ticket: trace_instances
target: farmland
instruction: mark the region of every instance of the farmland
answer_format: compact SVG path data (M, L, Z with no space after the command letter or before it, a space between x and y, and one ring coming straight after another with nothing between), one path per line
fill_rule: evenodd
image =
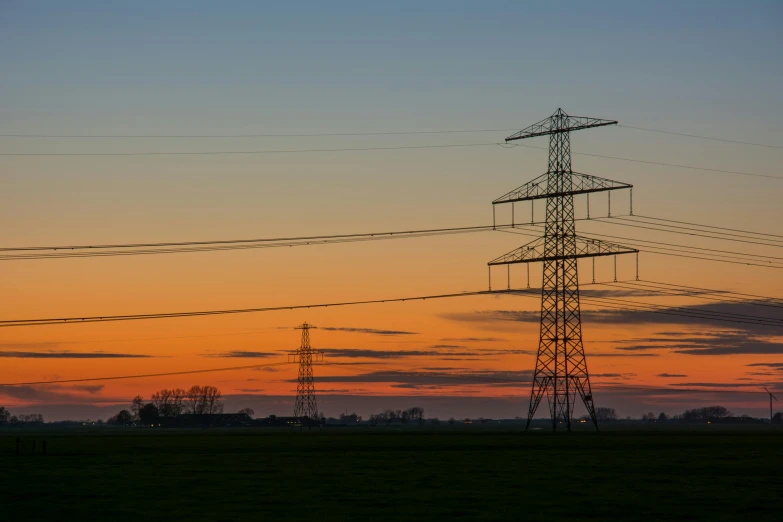
M245 429L224 430L86 429L0 432L3 509L9 520L137 520L141 519L202 520L283 519L292 520L730 520L769 519L780 513L781 463L783 459L783 432L766 430L628 431L548 433L460 427L437 430L335 429L311 432ZM14 450L17 435L26 449L18 457ZM28 453L33 439L38 443L36 455ZM41 455L40 444L47 441L47 456Z

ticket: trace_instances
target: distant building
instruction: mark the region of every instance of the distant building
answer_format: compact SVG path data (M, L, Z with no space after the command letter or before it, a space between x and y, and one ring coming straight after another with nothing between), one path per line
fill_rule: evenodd
M253 425L263 427L302 427L300 426L311 427L320 426L320 420L315 420L305 417L283 417L271 415L266 418L257 419L253 421Z
M155 424L157 426L171 428L196 428L219 427L252 427L254 424L253 420L245 413L230 413L226 414L184 414L173 417L164 417L159 419Z

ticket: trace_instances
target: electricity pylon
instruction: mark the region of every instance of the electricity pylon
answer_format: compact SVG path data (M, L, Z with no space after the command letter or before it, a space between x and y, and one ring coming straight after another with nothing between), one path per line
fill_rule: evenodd
M542 297L539 346L531 391L527 427L528 429L542 398L546 394L549 404L553 430L557 430L558 422L564 422L570 432L577 391L594 424L598 426L582 339L577 259L639 252L616 244L577 236L575 232L573 196L620 189L631 189L631 185L593 176L573 172L571 166L570 131L617 124L617 121L570 116L559 108L553 115L506 138L506 142L540 136L549 136L549 154L548 169L545 174L493 201L493 205L546 199L546 219L544 236L489 262L489 266L519 263L543 262Z
M313 350L310 345L309 329L317 327L311 326L306 322L295 328L302 330L302 334L300 347L297 351L289 353L289 362L299 362L299 367L297 393L294 410L294 417L305 417L309 419L318 419L318 413L315 392L312 363L322 361L324 351Z

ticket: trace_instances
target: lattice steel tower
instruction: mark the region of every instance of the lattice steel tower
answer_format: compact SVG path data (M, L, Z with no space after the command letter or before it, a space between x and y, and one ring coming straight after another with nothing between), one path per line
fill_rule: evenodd
M544 394L548 398L553 430L557 430L558 422L564 422L570 432L577 392L596 427L597 422L582 338L577 259L634 252L638 251L615 244L575 235L573 195L630 188L630 185L574 172L571 167L570 131L617 124L617 121L570 116L559 108L552 116L506 138L506 142L540 136L549 136L549 153L548 170L545 174L493 201L493 216L495 205L546 198L546 219L544 236L488 263L489 266L519 263L543 262L543 270L540 336L536 365L533 378L527 424L528 428Z
M313 350L310 345L310 341L309 330L317 327L311 326L306 322L295 328L302 330L301 343L300 347L297 351L289 353L289 361L299 362L299 367L297 391L294 412L294 417L306 417L309 419L318 419L318 413L315 392L312 363L323 359L323 351Z

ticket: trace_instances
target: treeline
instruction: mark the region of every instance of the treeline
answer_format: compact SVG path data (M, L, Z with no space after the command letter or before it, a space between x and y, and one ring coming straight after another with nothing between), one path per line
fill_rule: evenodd
M405 410L395 410L387 409L380 413L370 415L368 420L371 425L375 425L384 424L388 425L395 422L408 423L423 423L425 419L424 416L424 409L420 407L413 407Z
M711 406L686 410L681 414L668 416L666 413L662 412L656 415L655 413L649 412L642 415L641 420L646 422L667 421L677 421L695 423L709 422L732 417L732 413L726 408L722 406Z
M43 415L39 414L26 414L12 415L8 409L4 407L0 407L0 425L19 425L42 424L44 423Z
M161 418L170 418L185 414L207 415L222 413L224 406L220 390L213 386L201 386L195 385L186 390L181 388L167 389L162 389L154 393L148 402L140 395L132 400L130 410L124 409L106 421L113 424L126 425L136 422L144 424L151 424ZM240 413L248 413L246 410Z
M664 412L657 413L649 412L642 414L640 418L627 417L622 420L629 421L635 421L640 420L644 422L672 422L695 423L717 422L728 419L752 419L746 415L738 417L734 417L731 411L725 407L721 406L709 406L685 410L680 414L670 415ZM621 420L614 408L600 407L595 409L598 422L615 421ZM776 413L772 419L772 424L779 424L783 419L783 413ZM579 419L589 420L589 417L584 416Z

